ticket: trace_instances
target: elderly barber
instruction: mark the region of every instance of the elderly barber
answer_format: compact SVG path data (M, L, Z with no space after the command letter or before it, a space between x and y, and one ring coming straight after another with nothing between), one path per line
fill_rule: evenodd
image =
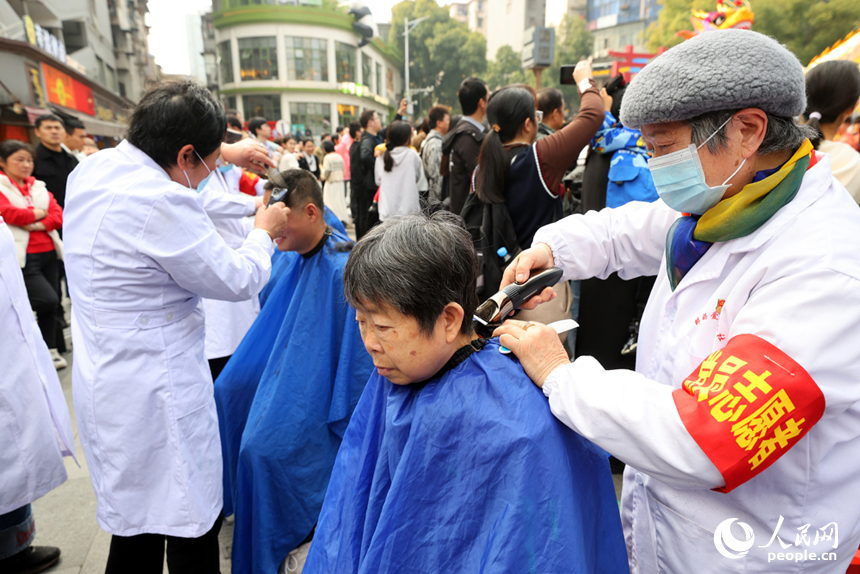
M556 418L627 463L621 512L632 572L844 572L860 542L860 440L860 350L856 335L860 314L860 212L843 186L832 177L829 157L813 151L805 129L794 121L806 105L802 66L781 44L755 32L730 30L703 34L670 50L645 67L628 88L621 112L624 125L640 129L653 156L649 163L661 202L632 204L571 217L539 230L532 245L507 271L505 283L526 278L530 270L558 264L568 280L617 273L623 278L660 274L642 320L636 371L606 371L590 356L569 363L552 329L513 321L497 331L545 395Z
M114 149L103 151L71 173L66 200L66 266L72 300L74 353L73 390L79 431L97 501L97 516L100 527L113 534L106 573L162 573L166 540L170 572L213 574L219 572L218 533L222 503L222 458L212 381L204 350L204 325L200 297L233 301L255 298L269 279L274 240L287 229L285 206L261 207L256 214L255 227L236 250L226 244L203 209L196 187L214 170L220 152L230 163L275 165L256 144L221 145L227 128L223 109L206 89L190 83L163 85L143 97L130 119L127 139Z

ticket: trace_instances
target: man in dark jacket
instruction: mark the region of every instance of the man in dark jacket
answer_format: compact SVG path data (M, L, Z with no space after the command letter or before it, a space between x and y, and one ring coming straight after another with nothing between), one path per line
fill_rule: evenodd
M382 127L381 119L376 111L366 110L360 117L359 122L363 131L358 147L357 154L353 154L357 143L354 143L350 151L351 191L351 209L355 225L356 239L360 239L370 228L374 222L369 221L368 210L372 204L376 189L374 169L375 165L374 148L384 141L386 129ZM395 121L402 119L402 114L406 112L407 100L403 98L395 116Z
M44 114L35 119L35 132L40 141L35 150L33 177L44 182L47 188L54 196L58 204L63 208L65 199L66 181L68 176L78 164L77 159L61 147L66 135L65 127L62 118L53 114Z
M463 81L457 91L463 114L462 118L444 139L442 149L444 163L447 157L450 186L451 211L456 214L460 213L470 190L472 174L476 166L485 131L482 123L486 114L486 108L489 97L487 86L482 80L472 77Z

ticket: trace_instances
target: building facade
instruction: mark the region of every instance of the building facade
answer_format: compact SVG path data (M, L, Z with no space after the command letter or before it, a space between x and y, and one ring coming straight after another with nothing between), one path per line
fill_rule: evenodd
M485 22L488 30L493 30L493 34L485 34L487 41L487 57L490 61L495 59L498 49L504 45L510 45L516 53L521 53L525 42L525 30L534 27L541 27L545 25L546 15L546 0L484 0L487 1Z
M450 17L464 24L472 31L477 31L486 37L488 28L487 25L487 6L491 0L470 0L466 2L455 2L449 5L449 11Z
M588 28L595 36L595 43L593 56L597 59L608 59L608 51L613 50L620 50L629 45L633 46L635 52L645 52L645 30L652 22L656 21L661 7L656 0L587 0L587 12Z
M0 92L0 139L11 137L33 141L32 120L42 113L51 111L62 117L80 119L89 133L97 137L101 145L111 145L124 134L126 117L147 87L147 78L155 69L148 52L147 29L143 20L147 10L146 0L41 0L37 1L0 0L0 68L5 89Z
M403 62L398 52L378 39L363 47L358 47L359 39L352 29L352 17L342 12L320 6L301 6L282 4L248 4L249 0L215 0L213 18L219 94L226 108L238 110L244 121L259 115L275 123L276 134L296 133L309 134L315 139L357 119L365 109L374 109L386 123L403 92L402 74Z

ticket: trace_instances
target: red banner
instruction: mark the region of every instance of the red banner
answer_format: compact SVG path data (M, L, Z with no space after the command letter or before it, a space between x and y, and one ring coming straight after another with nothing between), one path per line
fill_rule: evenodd
M95 117L95 104L92 89L82 83L75 80L68 75L42 62L42 67L48 94L48 100L53 103L91 115Z
M817 384L803 368L778 348L757 336L746 334L733 337L723 349L712 354L683 382L682 388L673 391L673 398L685 428L723 475L725 486L717 491L728 492L765 470L797 443L822 416L825 408L825 399Z

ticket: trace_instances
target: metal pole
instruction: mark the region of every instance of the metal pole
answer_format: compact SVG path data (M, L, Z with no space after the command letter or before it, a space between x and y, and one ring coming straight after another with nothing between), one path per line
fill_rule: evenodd
M409 22L408 18L404 18L405 26L405 97L408 103L407 112L410 116L413 112L412 99L410 87L410 81L409 70L410 66L409 57Z

